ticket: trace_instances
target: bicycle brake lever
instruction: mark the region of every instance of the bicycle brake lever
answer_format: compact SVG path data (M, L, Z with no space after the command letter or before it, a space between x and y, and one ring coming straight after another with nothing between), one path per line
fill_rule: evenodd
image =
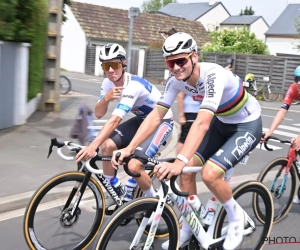
M49 156L50 156L52 152L53 144L52 140L51 139L51 144L50 144L47 158L49 158Z

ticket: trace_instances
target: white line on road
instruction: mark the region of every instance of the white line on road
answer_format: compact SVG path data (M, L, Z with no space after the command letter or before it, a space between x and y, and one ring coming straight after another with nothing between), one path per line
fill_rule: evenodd
M274 118L274 116L266 115L262 114L261 116L270 117L270 118ZM284 118L284 120L288 120L293 121L293 119L288 118Z
M300 128L293 127L284 125L279 125L278 128L284 129L297 132L300 132Z
M275 134L277 134L291 138L293 138L299 135L291 133L290 133L282 131L276 130L272 133ZM263 128L263 131L267 131L270 129L268 128Z
M87 79L82 79L78 78L68 77L70 79L82 81L85 81L93 83L101 83L101 81L99 80L96 82L95 80L97 79L90 80L92 79L85 80Z

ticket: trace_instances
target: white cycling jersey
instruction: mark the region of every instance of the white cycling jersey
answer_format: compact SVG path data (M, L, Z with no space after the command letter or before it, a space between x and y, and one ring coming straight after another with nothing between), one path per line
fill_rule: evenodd
M124 73L125 75L125 81L124 83L121 97L117 100L118 104L112 113L112 115L116 115L123 119L129 111L138 117L145 118L153 109L156 105L157 101L161 98L162 95L158 89L152 84L143 78L128 73ZM109 92L111 88L116 87L114 83L107 78L105 78L102 83L101 88L100 96L98 102L103 98L105 94ZM171 110L171 108L164 118L166 119L174 117Z
M201 104L197 101L194 100L192 96L188 95L185 95L184 98L183 102L184 108L184 113L198 113L199 109Z
M199 111L206 111L216 115L221 122L233 124L243 123L255 120L261 116L261 109L259 103L252 95L248 94L244 88L242 79L232 72L225 69L220 65L213 63L199 63L200 67L200 77L195 88L186 82L176 80L175 76L170 76L167 81L164 93L157 105L162 108L169 109L179 92L183 92L188 95L192 96L194 100L198 101L201 103Z

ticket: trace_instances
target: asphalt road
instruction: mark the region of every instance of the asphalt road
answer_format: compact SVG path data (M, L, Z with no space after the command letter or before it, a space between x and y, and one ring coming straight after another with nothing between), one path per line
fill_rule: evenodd
M247 180L256 179L258 175L265 165L275 158L287 155L288 146L275 142L270 142L270 144L275 150L271 152L257 148L251 153L247 165L237 165L235 171L231 184L233 187ZM0 233L1 250L20 249L28 249L24 239L22 228L23 224L23 216L24 209L20 209L4 213L0 213ZM48 249L63 249L54 247L59 245L67 239L72 241L79 235L64 232L60 227L56 218L54 218L52 212L58 209L51 203L39 216L36 223L40 236L45 238L51 248ZM300 235L299 231L300 221L299 217L300 205L294 205L286 218L278 224L273 226L270 244L273 238L281 243L280 237L293 237L300 241ZM92 76L83 76L79 75L72 76L73 91L95 96L99 96L100 83L100 79ZM290 138L300 133L300 116L296 113L288 113L285 119L274 135L283 138ZM114 238L112 247L108 249L128 249L129 245L125 247L128 237L131 237L130 232L131 229L136 229L135 222L133 222L128 226L120 229ZM264 130L269 127L276 112L272 110L263 109L262 114L263 124ZM197 178L198 194L204 203L210 196L206 188L200 180L199 174ZM91 209L93 202L86 202L83 207L85 218L83 224L78 223L78 225L87 225L93 214L93 209ZM299 249L299 244L276 244L274 245L266 245L265 249ZM160 246L165 239L155 241L155 249L161 249ZM178 114L175 102L172 108L175 115ZM18 187L20 193L25 192L21 185ZM162 84L158 89L163 90ZM279 106L279 104L274 104L274 107ZM246 198L241 202L247 202ZM72 230L78 230L75 226ZM93 249L91 244L89 249Z

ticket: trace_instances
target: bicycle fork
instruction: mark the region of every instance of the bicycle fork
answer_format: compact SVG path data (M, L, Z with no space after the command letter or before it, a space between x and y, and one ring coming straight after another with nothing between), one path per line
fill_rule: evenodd
M162 180L162 184L160 187L158 191L159 197L159 201L155 212L147 211L141 223L135 236L129 249L132 250L139 244L141 238L150 218L153 218L151 226L143 249L146 250L150 250L152 246L154 239L160 220L162 214L166 203L167 201L168 195L167 197L169 187Z
M282 171L284 168L284 166L281 166L280 170L279 170L274 179L269 189L272 194L275 191L275 196L277 199L281 198L281 194L282 195L284 190L285 190L287 179L288 174L290 170L291 164L290 160L289 160L287 165L285 169L283 179L279 187L275 190L275 184L276 184L277 180L281 175Z

